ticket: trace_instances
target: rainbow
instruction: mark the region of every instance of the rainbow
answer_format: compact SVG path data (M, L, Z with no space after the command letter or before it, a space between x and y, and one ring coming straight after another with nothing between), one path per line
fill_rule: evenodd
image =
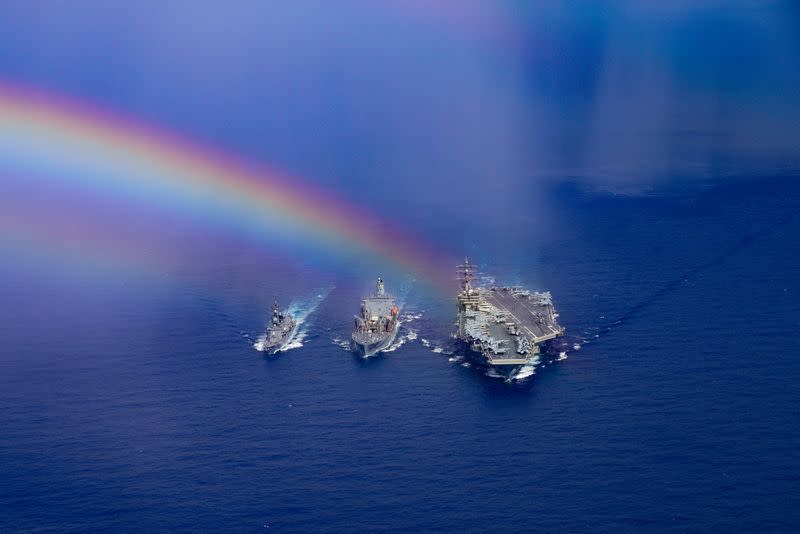
M447 284L453 262L431 247L392 224L359 207L346 202L332 192L313 187L277 169L240 159L235 156L119 114L60 96L0 82L0 180L10 176L33 176L88 191L131 201L147 202L150 206L192 216L206 224L209 220L226 228L267 243L290 240L318 249L345 262L367 256L390 267L403 269L435 285Z

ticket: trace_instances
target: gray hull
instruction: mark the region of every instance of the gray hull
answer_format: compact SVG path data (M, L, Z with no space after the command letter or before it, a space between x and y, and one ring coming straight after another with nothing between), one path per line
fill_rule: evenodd
M368 357L386 350L396 338L399 327L398 315L399 311L395 297L385 293L383 280L379 276L373 296L367 297L362 300L360 313L354 317L355 323L355 329L351 337L351 345L354 352L364 357Z
M466 357L491 371L492 375L510 378L531 376L532 372L528 370L519 374L525 367L534 363L542 345L564 334L564 328L557 323L557 315L549 292L533 292L517 287L478 287L471 284L475 274L474 266L467 260L459 268L462 289L457 298L458 308L456 337L461 343Z
M297 331L298 325L296 321L293 321L292 327L282 336L278 339L264 346L264 351L269 355L274 355L284 349L292 339Z
M493 376L510 381L515 379L521 369L526 365L531 364L532 358L523 363L505 364L500 365L492 364L490 360L481 351L473 349L471 343L463 340L457 340L457 353L463 354L466 360L473 364L476 368L492 374Z
M369 357L379 353L387 349L393 342L396 338L399 328L399 326L394 329L394 331L383 336L367 340L360 337L354 334L352 338L352 343L353 351L358 355L362 357Z

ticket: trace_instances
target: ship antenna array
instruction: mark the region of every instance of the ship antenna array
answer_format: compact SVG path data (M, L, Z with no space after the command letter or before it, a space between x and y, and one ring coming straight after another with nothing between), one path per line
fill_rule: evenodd
M466 257L464 263L458 266L458 271L460 278L462 290L469 291L472 289L472 282L477 271L475 267Z

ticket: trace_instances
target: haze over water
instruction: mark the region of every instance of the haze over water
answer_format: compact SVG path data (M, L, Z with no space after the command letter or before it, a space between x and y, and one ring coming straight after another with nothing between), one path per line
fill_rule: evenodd
M263 232L209 203L184 201L167 187L123 188L132 171L109 151L86 161L112 173L81 176L67 146L20 142L27 133L0 122L0 531L188 530L298 532L399 531L797 531L798 509L798 269L800 222L797 10L790 2L625 2L525 9L505 2L350 2L335 6L284 2L223 8L169 1L154 8L87 2L42 9L14 1L0 8L0 83L118 113L287 175L293 192L329 191L331 202L368 211L377 235L408 235L393 258L355 241L354 233L306 230L312 214L278 216ZM440 283L466 254L498 282L551 291L566 332L528 379L512 385L463 364L450 339L455 310L452 288ZM375 359L360 360L344 349L360 299L379 274L399 297L404 328L394 350ZM275 297L302 317L302 338L273 359L256 350Z

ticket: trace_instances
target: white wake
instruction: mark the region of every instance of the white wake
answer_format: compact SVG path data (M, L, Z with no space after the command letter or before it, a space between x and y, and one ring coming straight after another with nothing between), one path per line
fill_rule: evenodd
M292 301L287 309L288 313L293 316L297 323L294 334L278 352L283 352L302 347L304 341L307 337L312 324L309 318L318 307L328 296L335 287L330 287L321 289L312 297L301 299L296 299ZM266 333L262 333L256 340L253 345L253 349L263 352L266 350L265 344L266 338Z

